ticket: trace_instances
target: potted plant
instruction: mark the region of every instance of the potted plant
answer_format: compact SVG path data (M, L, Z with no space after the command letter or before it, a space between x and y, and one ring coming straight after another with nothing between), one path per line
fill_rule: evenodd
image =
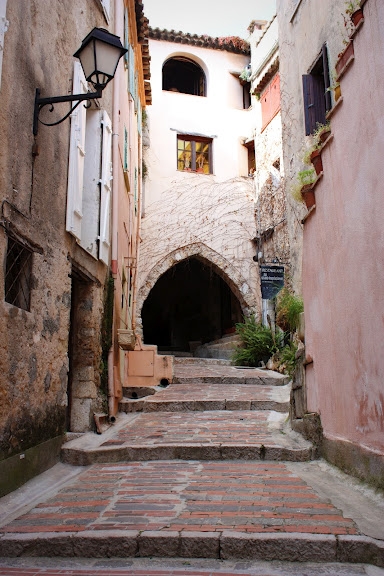
M360 6L360 3L357 0L346 2L346 14L349 15L350 19L351 19L354 26L356 27L363 18L363 10Z
M345 48L342 52L338 54L338 59L335 65L336 73L339 78L346 67L353 58L354 56L354 49L353 40L350 40L347 44Z
M297 180L295 184L291 187L291 193L294 199L299 202L304 202L309 210L315 203L315 194L313 188L313 184L316 178L316 174L314 168L309 169L300 171L297 176Z
M330 135L331 133L331 129L330 122L326 122L325 124L317 123L317 125L316 129L314 133L314 138L316 142L320 145L324 143Z

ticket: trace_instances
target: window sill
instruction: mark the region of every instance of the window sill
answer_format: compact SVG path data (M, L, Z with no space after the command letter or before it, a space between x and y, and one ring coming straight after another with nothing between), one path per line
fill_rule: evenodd
M293 11L289 21L292 24L293 21L300 6L303 0L298 0L298 2Z
M349 69L353 62L355 57L354 52L353 39L349 43L344 50L340 55L335 65L336 73L337 71L337 76L336 81L339 82L341 78L345 75L346 71Z
M213 174L211 173L206 173L196 170L191 170L193 169L187 170L181 170L177 169L177 171L181 173L192 174L196 174L205 176L209 176Z
M343 97L341 96L337 101L333 107L326 115L326 120L330 120L334 114L340 107L341 106L343 101Z
M353 31L349 36L349 37L352 41L357 34L357 33L360 29L364 23L364 17L362 17L362 18L359 22L355 27Z
M314 212L315 212L316 208L316 204L314 204L308 211L306 215L305 215L301 221L302 224L305 224Z

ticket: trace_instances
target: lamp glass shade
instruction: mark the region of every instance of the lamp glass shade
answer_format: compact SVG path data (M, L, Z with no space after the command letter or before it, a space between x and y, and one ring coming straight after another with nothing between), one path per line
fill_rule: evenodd
M105 30L96 28L83 40L81 48L73 55L79 58L87 81L91 82L97 89L103 89L106 85L114 76L119 61L121 57L127 50L123 47L119 38Z

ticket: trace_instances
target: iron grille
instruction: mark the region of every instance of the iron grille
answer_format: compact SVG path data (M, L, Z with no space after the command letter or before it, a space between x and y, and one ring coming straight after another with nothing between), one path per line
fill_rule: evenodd
M31 279L32 271L32 252L27 248L12 238L8 237L8 242L6 262L5 287L5 301L15 306L28 311L30 310Z

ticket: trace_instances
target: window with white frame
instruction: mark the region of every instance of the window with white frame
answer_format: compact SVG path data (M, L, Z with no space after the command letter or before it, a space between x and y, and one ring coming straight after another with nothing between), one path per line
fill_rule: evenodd
M94 257L100 259L107 265L109 261L110 233L110 219L112 168L111 161L112 128L111 121L106 111L98 109L86 109L84 104L81 104L72 112L68 175L66 230L74 236L82 247ZM87 84L80 63L75 61L73 84L73 92L78 94L87 92Z

